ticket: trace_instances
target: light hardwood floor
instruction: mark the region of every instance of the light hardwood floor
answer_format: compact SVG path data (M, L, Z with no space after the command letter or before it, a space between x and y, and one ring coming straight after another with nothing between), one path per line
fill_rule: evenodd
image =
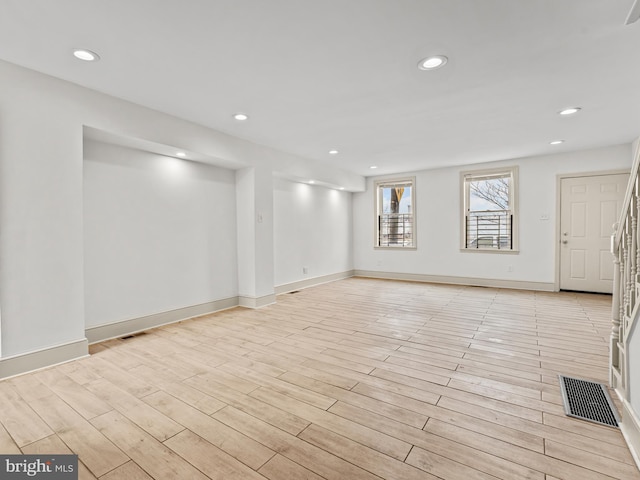
M413 283L353 278L279 296L277 304L255 311L238 308L156 329L126 340L115 340L92 346L92 357L0 382L0 451L4 453L78 453L82 479L324 479L530 479L541 480L640 479L619 430L565 417L557 377L558 373L606 382L611 296L548 293Z

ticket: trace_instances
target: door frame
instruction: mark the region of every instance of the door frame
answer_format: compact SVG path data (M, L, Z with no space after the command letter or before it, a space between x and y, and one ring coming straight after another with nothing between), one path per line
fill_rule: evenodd
M590 177L623 174L630 174L630 170L624 169L611 169L607 170L559 174L556 175L556 221L554 237L555 239L555 271L554 292L560 292L561 249L560 251L561 243L561 184L563 179L570 178ZM612 265L613 263L613 255L612 257ZM612 231L613 234L613 226Z

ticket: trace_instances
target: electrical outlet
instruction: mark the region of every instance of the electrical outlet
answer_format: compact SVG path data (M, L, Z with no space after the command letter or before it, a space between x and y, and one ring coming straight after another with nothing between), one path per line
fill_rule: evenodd
M509 272L513 272L513 267L512 265L508 265L507 267L507 271Z
M307 273L308 275L308 267L304 266L302 269L302 273L306 275Z

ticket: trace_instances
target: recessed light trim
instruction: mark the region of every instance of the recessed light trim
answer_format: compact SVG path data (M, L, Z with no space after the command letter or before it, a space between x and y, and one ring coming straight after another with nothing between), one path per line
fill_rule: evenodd
M564 143L564 140L555 140L550 142L550 145L558 145Z
M339 187L339 190L345 190L345 187Z
M179 151L181 152L177 152L176 155L177 156L182 158L186 157L186 154L187 153Z
M581 107L568 107L570 108L566 108L558 112L560 116L561 115L563 116L572 115L578 113L581 109Z
M330 149L328 153L331 155L336 155L340 152L338 150L334 149L331 150Z
M244 121L248 120L249 116L247 114L239 112L239 113L234 114L233 117L236 120L240 121Z
M75 49L72 54L78 59L83 61L92 62L98 61L101 58L98 54L90 50L84 49Z
M311 184L315 184L315 181L313 180L309 180L309 182L307 183Z
M425 71L429 71L437 69L443 67L448 61L448 57L441 55L434 55L425 58L421 60L418 64L418 69Z
M368 168L372 169L377 169L378 167L374 165L373 165Z

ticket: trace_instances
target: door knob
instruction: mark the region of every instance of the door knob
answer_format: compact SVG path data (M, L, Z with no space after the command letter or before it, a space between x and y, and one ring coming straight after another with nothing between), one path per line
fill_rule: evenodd
M563 240L562 243L562 244L566 244L569 242L567 240Z

